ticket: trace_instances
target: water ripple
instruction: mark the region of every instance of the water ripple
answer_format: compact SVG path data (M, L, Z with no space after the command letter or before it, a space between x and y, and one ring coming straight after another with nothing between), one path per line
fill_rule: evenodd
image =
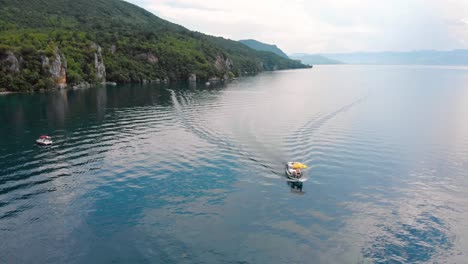
M87 263L95 261L94 255L103 263L125 258L129 262L152 259L164 259L169 262L206 263L231 262L262 263L429 263L433 262L462 263L468 239L466 195L468 162L468 129L462 117L467 112L463 73L459 71L448 86L425 71L415 86L398 82L409 79L411 69L344 66L340 67L315 67L310 71L294 71L270 73L209 88L184 84L110 87L32 95L13 95L11 102L0 96L0 106L9 105L0 118L9 128L0 128L0 230L2 237L0 262L67 262ZM283 171L284 161L297 160L310 164L309 181L303 184L287 183ZM34 145L34 138L44 132L54 137L54 144L48 148ZM443 117L445 126L433 124L437 117Z

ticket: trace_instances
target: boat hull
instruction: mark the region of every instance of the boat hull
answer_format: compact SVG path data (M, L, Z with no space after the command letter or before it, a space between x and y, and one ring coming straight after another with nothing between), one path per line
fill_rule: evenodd
M43 140L40 139L36 140L36 142L37 144L45 146L53 144L52 143L52 141L50 140Z
M300 177L297 177L294 175L292 173L289 169L287 165L286 164L285 173L286 177L287 175L288 181L295 182L304 182L308 180L309 179L305 177L303 173Z
M288 177L287 181L292 182L305 182L309 179L305 177L298 178L294 178Z

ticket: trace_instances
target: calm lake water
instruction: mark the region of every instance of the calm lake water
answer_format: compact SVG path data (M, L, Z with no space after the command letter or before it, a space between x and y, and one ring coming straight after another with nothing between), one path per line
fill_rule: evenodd
M355 66L317 66L312 69L266 73L207 88L203 85L133 85L0 96L0 263L434 263L466 263L468 251L468 68L445 67ZM291 160L301 161L313 167L307 172L310 179L301 186L289 185L284 176L284 163ZM55 141L51 147L36 146L34 140L41 134L50 134Z

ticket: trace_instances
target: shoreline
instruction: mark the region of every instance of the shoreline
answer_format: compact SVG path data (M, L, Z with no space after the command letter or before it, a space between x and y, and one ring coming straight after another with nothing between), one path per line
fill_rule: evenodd
M53 92L63 90L72 90L81 89L100 86L110 86L114 87L120 85L129 84L133 84L137 85L138 84L142 85L153 84L166 85L170 83L187 82L191 83L188 81L176 80L171 82L170 81L148 82L121 82L123 83L115 82L108 82L92 84L88 84L68 85L64 87L58 88L43 89L37 90L14 91L0 91L0 95L17 94L33 94L43 92ZM212 83L224 82L227 80L212 80ZM196 81L196 83L204 84L205 82L200 81ZM234 78L227 81L237 80L239 78Z
M142 85L151 83L156 84L163 84L185 82L190 82L192 81L178 80L171 81L162 81L128 82L118 82L108 81L101 83L90 84L88 83L84 84L68 85L64 87L58 88L43 89L39 90L11 91L8 90L0 91L0 96L4 95L13 94L25 94L43 92L47 92L63 90L69 90L87 88L94 86L115 86L125 84L142 84ZM254 73L248 73L235 77L227 79L223 79L217 78L209 79L208 78L206 82L201 80L194 81L194 83L204 84L209 83L229 82L232 81L237 80L243 77L252 76L256 76L262 73L287 71L294 70L305 70L314 69L311 67L307 68L297 68L274 70L268 71L268 70L260 72Z
M19 93L15 91L1 91L0 94L0 96L5 95Z

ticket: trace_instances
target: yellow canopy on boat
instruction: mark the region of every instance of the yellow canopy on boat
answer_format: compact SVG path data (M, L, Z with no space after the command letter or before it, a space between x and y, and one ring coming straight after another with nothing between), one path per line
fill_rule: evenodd
M307 168L307 165L303 164L299 162L295 162L292 167L294 169L303 169Z

